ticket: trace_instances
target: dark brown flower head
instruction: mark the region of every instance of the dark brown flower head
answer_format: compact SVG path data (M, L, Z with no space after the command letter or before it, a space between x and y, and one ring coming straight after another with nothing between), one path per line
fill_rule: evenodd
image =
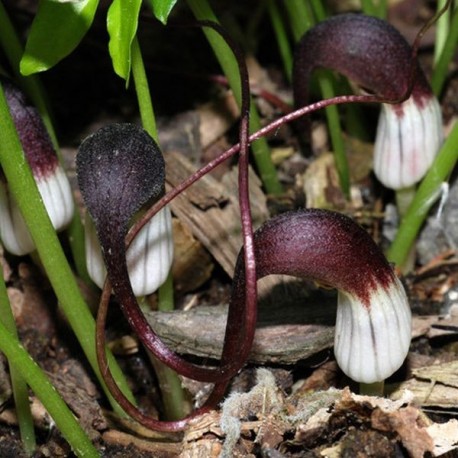
M96 226L97 231L101 239L108 228L114 226L121 232L123 239L127 231L128 224L133 215L150 199L157 198L164 192L165 174L165 167L162 154L153 139L141 128L133 124L110 124L87 138L81 144L77 158L78 183L86 206Z
M307 32L299 42L295 55L293 75L295 105L300 108L308 103L310 79L313 71L318 68L325 68L338 71L368 91L387 100L397 101L405 97L411 87L410 97L402 103L383 104L378 126L374 152L374 171L379 180L386 186L393 189L399 189L411 186L420 180L429 168L443 141L441 110L437 99L434 95L417 60L412 61L412 50L402 35L386 21L361 14L342 14L330 18L318 24ZM305 121L303 127L307 129Z
M58 165L58 159L49 136L37 109L29 103L23 92L7 80L1 79L2 84L9 109L25 154L34 176L37 179L48 176L54 172Z

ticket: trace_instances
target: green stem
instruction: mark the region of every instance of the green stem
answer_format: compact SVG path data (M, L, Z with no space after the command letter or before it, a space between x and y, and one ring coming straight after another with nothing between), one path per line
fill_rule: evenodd
M9 367L15 405L22 443L28 456L32 455L36 447L36 441L33 420L29 401L28 388L26 383L13 363L9 360ZM12 335L17 339L17 331L15 322L8 296L6 286L4 281L2 269L0 264L0 320L3 325L8 331Z
M292 80L292 72L293 58L285 27L280 15L280 12L276 0L267 0L267 6L271 22L276 38L277 43L285 72L289 82Z
M132 72L134 80L138 103L143 127L151 136L158 143L158 135L154 111L147 78L142 56L137 36L135 37L132 44L131 54L132 64Z
M409 252L428 213L440 194L442 183L448 179L458 160L458 123L456 123L427 174L419 186L414 198L405 215L402 220L394 241L390 247L387 255L388 259L402 269L407 259Z
M309 5L303 0L287 0L283 3L287 12L290 23L289 23L294 38L296 42L301 38L304 33L314 25L315 19Z
M141 51L137 37L135 37L132 46L132 71L142 124L146 131L158 142L158 135L153 106ZM184 393L179 377L175 372L159 361L148 352L148 354L154 366L163 399L165 414L168 420L173 420L183 418L184 414L183 408L185 404ZM169 311L174 309L173 286L173 280L170 272L165 283L160 286L158 293L158 309L161 311Z
M450 26L450 9L448 9L437 19L436 26L436 32L434 48L434 62L437 63L443 51L443 48L449 34ZM440 12L445 5L447 0L437 0L437 7L436 11Z
M372 0L361 0L361 7L364 14L372 16L377 16L378 12L377 8L374 4Z
M155 372L159 385L162 397L162 401L164 410L164 420L169 421L180 420L186 416L185 407L187 403L181 381L176 372L161 362L148 351L147 353Z
M317 20L318 21L323 21L327 16L327 14L324 6L322 0L311 0L311 6Z
M333 147L335 162L339 177L342 191L347 199L350 197L350 186L349 169L347 157L345 153L345 143L340 125L338 109L336 105L331 105L325 108L328 123L328 127ZM326 99L334 97L335 95L333 84L332 73L325 71L320 71L318 79L319 84L323 98Z
M378 11L378 17L382 19L386 19L388 10L388 0L379 0Z
M170 271L164 284L160 287L158 292L159 298L159 302L158 307L160 311L173 311L175 307L174 304L174 298L173 279L171 271Z
M431 81L431 85L436 96L440 95L447 74L448 68L453 56L458 43L458 8L456 8L453 13L449 33L443 45L441 53L434 67Z
M86 458L93 457L95 458L100 456L98 452L93 445L73 414L62 399L43 372L21 345L14 335L0 322L0 350L4 353L8 360L17 370L43 404L55 422L59 430L71 446L74 452L77 456Z
M376 382L368 384L362 383L360 383L360 394L362 395L383 397L384 393L384 381L380 381L382 382Z
M122 410L111 396L99 371L95 348L95 322L87 306L82 297L74 277L42 201L35 182L25 157L9 111L3 91L0 84L0 117L2 124L0 131L0 163L8 182L9 190L15 198L27 225L45 270L62 308L90 364L102 385L114 409L122 415ZM133 398L126 381L118 365L110 353L110 365L118 383L129 399Z
M399 189L395 191L395 196L397 211L399 216L399 220L403 219L407 212L414 199L416 192L416 186L412 185L411 187ZM400 269L403 275L406 275L414 270L416 257L416 252L414 244L407 254L404 261L402 266Z
M78 206L75 200L75 211L72 220L66 229L66 233L70 247L75 271L80 279L87 285L93 285L93 282L88 273L87 269L85 251L85 238L84 227L79 212Z
M239 71L236 59L234 57L230 48L218 33L213 30L208 28L204 28L204 33L217 58L222 69L227 78L235 99L239 107L241 106L241 92ZM260 176L267 193L276 195L281 194L283 190L278 178L275 167L272 162L270 149L265 138L261 138L251 144L254 159ZM188 5L197 19L218 22L207 0L188 0ZM254 104L251 104L250 115L250 132L252 133L260 129L261 125L259 115Z
M362 10L365 14L377 17L383 19L386 17L387 11L387 0L381 0L377 1L369 0L361 0L361 6Z
M155 365L158 376L161 381L161 392L163 396L164 409L167 420L177 420L183 418L186 414L185 410L186 402L185 393L182 386L181 381L177 374L171 369L158 361ZM158 309L161 311L172 311L174 308L174 295L172 274L170 271L166 281L159 289L158 294L159 298L158 303Z
M395 191L396 204L399 215L401 219L406 215L407 211L411 204L415 196L416 190L416 186L412 185L411 187L399 189Z
M185 393L182 386L181 381L177 373L155 358L149 351L148 355L155 369L160 387L164 409L165 417L169 421L181 419L186 415L185 409L186 403ZM159 298L158 303L158 309L162 311L170 311L174 309L173 290L173 283L171 273L169 273L167 280L159 289L158 294Z
M38 110L60 159L61 159L59 145L50 114L50 110L45 96L45 92L41 83L37 76L33 76L24 77L20 72L19 67L21 58L23 54L23 47L2 3L0 0L0 42L17 79ZM73 219L67 230L70 246L75 264L76 271L81 278L90 285L91 282L86 267L84 243L84 231L77 205L75 205L75 211Z

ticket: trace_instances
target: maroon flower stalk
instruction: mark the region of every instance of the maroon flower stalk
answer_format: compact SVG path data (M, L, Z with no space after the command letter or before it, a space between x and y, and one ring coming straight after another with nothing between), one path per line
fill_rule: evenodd
M129 324L142 342L158 359L179 373L193 379L210 382L215 382L230 379L244 362L234 358L223 367L213 369L201 367L188 362L166 346L150 326L139 307L129 278L127 253L125 240L129 223L137 211L148 202L157 200L164 193L165 173L164 159L156 143L141 127L131 124L114 124L102 128L82 142L77 157L77 170L79 186L85 203L94 223L101 247L107 270L108 278L121 308ZM98 346L102 346L100 332L98 319Z
M411 337L411 313L403 287L381 251L367 233L351 219L341 214L324 210L308 210L300 212L287 213L271 219L255 232L254 243L258 279L271 274L283 274L311 279L321 284L338 289L338 303L334 352L339 366L348 376L357 382L370 383L384 380L399 368L407 355ZM244 294L245 278L240 254L235 272L228 326L236 329L243 325L240 312L244 307Z
M56 230L61 229L67 225L73 216L74 207L72 193L68 179L58 160L57 156L43 122L36 108L29 103L23 93L8 80L1 78L1 82L4 89L6 100L26 158L30 166L39 191L51 222ZM3 176L0 171L0 233L2 241L6 249L13 254L20 255L28 254L34 250L35 246L15 200L8 192L8 188Z
M248 355L253 340L256 321L256 311L257 293L252 224L248 188L248 162L249 114L250 98L247 68L240 50L219 25L205 21L200 23L201 26L210 26L224 37L232 49L239 64L241 76L242 114L240 130L239 197L245 253L244 257L246 282L245 289L245 308L241 311L244 315L242 328L236 329L231 328L231 332L226 333L221 366L215 370L206 370L191 366L166 349L158 339L150 340L154 333L151 329L146 328L137 314L135 318L131 315L130 322L148 348L154 349L153 353L180 373L186 375L191 372L193 378L206 377L202 380L214 380L216 384L211 394L202 408L192 414L194 416L214 407L224 394L230 378L244 363ZM117 386L108 367L104 347L103 331L108 306L109 284L104 287L97 320L97 353L100 367L108 387L123 408L134 418L146 426L156 430L171 431L182 429L191 417L175 422L161 422L144 415L126 399ZM88 167L86 163L95 154L113 146L103 145L103 138L87 148L81 148L82 164L81 170L83 180L79 182L83 190L88 186L84 182L93 173L93 167ZM131 291L117 298L126 300L126 305L121 306L125 309L134 309ZM137 239L132 236L126 240L128 245ZM96 211L100 213L100 206L98 205ZM126 291L130 288L126 284ZM101 227L102 232L107 230ZM139 229L136 235L141 233ZM105 164L102 169L109 165ZM127 164L129 159L125 158Z
M399 32L386 21L360 14L342 14L323 21L308 31L299 42L295 55L293 74L295 103L297 107L306 105L309 97L309 85L312 72L319 67L335 70L346 76L366 90L394 104L383 104L376 138L374 156L374 172L384 185L393 189L408 187L420 180L427 171L439 149L443 139L440 107L417 60L413 58L411 48Z

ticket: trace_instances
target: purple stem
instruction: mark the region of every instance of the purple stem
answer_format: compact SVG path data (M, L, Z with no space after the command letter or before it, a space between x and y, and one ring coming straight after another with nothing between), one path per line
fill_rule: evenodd
M148 428L156 431L171 432L177 432L183 430L191 419L207 412L213 408L224 394L229 381L218 383L211 394L204 406L196 410L186 417L180 420L172 421L162 421L144 414L133 404L126 398L124 394L119 388L113 377L107 361L105 346L105 337L104 326L106 319L111 292L111 288L104 287L97 317L96 338L96 350L99 367L105 382L110 392L125 412L141 424ZM108 280L105 286L109 286Z
M101 246L112 246L110 257L106 256L107 269L113 282L113 288L122 310L131 327L135 330L143 344L162 362L180 374L196 380L208 382L215 382L228 380L243 366L249 353L254 336L257 314L257 293L255 263L253 248L253 234L251 212L249 199L248 168L249 105L250 101L248 74L242 52L218 24L202 20L199 25L212 27L224 37L233 51L238 61L241 74L242 104L242 115L240 131L241 147L241 152L239 160L239 199L242 223L242 230L246 255L245 260L247 284L246 293L246 308L241 309L237 308L235 312L230 310L229 315L238 325L227 326L220 368L211 369L200 367L190 363L171 350L164 344L151 327L145 318L139 307L128 279L126 259L126 248L124 244L119 245L106 230L104 236L108 238ZM103 333L97 332L98 338L102 339L99 345L104 346ZM103 329L105 322L100 318L99 329Z
M233 146L195 172L189 177L168 192L159 200L147 210L143 216L130 228L126 238L126 245L129 246L132 241L145 224L161 209L194 183L228 159L240 151L240 143L233 145ZM296 120L315 111L319 110L331 105L339 105L349 103L392 103L391 100L375 95L343 95L315 102L304 107L295 110L277 119L249 136L248 141L250 144L256 140L275 131L285 124Z

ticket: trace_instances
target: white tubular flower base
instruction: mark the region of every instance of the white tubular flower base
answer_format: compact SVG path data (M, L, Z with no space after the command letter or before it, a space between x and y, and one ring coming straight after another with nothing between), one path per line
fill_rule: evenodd
M62 229L69 224L73 216L74 206L71 188L67 177L61 166L57 165L53 171L36 179L38 189L47 212L53 226L57 231ZM19 256L25 255L35 250L35 246L25 222L15 200L8 190L7 184L2 181L0 185L0 236L5 249L12 254Z
M411 313L407 298L402 285L395 276L394 281L388 288L379 287L371 293L369 307L356 298L339 290L334 351L338 363L343 372L355 381L368 384L384 380L400 368L407 355L411 338Z
M173 261L173 240L171 215L169 207L164 207L145 225L132 242L127 252L127 260L129 276L134 294L138 297L153 293L165 282ZM107 274L99 242L92 221L86 216L85 230L86 236L86 256L88 273L96 285L102 288Z
M418 98L413 96L403 103L398 105L383 104L379 120L374 150L374 173L385 187L396 190L409 187L421 180L431 165L440 148L443 141L442 116L440 106L436 97L432 95Z

